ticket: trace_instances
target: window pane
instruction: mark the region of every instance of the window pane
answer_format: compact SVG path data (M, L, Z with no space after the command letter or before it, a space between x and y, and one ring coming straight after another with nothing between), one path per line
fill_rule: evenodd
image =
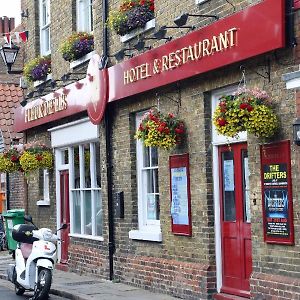
M92 235L92 213L91 196L91 191L84 191L84 207L85 223L85 227L84 225L85 230L84 234Z
M159 210L160 210L159 206L158 195L152 194L148 194L147 197L147 219L150 220L159 220Z
M68 158L68 149L64 149L61 153L62 153L62 164L68 164L69 163Z
M85 144L84 147L84 166L85 182L85 186L86 188L90 188L91 187L91 183L90 166L90 146L89 144Z
M74 186L76 188L80 188L80 180L79 163L79 146L75 146L77 147L74 147L74 181L75 179Z
M252 222L251 221L251 215L250 202L250 198L249 175L248 158L248 154L246 150L243 150L242 155L243 175L243 192L244 200L244 221L248 223Z
M236 219L235 195L234 184L234 167L233 152L230 151L222 153L222 157L223 179L223 203L224 221L235 221Z
M143 167L150 167L150 148L148 147L144 147L143 145Z
M72 196L73 194L73 210L74 214L73 219L73 225L74 233L81 233L81 204L80 195L80 191L73 191Z
M100 145L101 144L97 143L95 145L95 152L96 168L96 187L99 188L101 187L101 181L100 164Z
M151 150L151 165L152 167L157 166L158 166L158 154L157 147L152 147Z
M94 195L96 212L95 221L96 219L96 235L101 237L102 233L103 219L102 204L101 194L100 191L96 191L98 190L94 191Z
M159 189L158 178L158 169L154 169L153 171L154 185L154 191L155 193L159 193Z

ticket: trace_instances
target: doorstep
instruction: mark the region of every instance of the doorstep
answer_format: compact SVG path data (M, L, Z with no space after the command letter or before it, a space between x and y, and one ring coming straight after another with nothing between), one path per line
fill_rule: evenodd
M55 265L55 267L56 269L61 271L68 272L69 268L68 269L68 264L65 264L59 263Z
M214 294L213 297L214 300L243 300L250 299L246 297L242 297L228 294L222 293L216 293L218 294Z

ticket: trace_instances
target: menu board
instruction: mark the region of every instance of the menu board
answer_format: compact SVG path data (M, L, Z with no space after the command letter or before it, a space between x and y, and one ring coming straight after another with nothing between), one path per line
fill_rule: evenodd
M172 223L172 233L179 235L186 235L190 236L192 232L191 221L191 209L190 190L189 167L189 158L188 154L183 154L177 155L170 156L169 162L170 168L170 190L171 200L170 211Z

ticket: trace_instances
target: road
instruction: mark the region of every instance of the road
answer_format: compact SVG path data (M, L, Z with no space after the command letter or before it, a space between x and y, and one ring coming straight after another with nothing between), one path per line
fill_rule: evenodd
M32 292L27 292L22 296L18 296L15 294L13 284L7 281L0 279L0 299L11 300L29 300L30 297L32 297ZM64 300L68 298L64 298L53 295L50 295L48 299L51 300Z

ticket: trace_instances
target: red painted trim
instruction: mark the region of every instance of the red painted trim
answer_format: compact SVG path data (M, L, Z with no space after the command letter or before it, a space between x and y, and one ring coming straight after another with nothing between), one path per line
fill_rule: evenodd
M170 198L172 202L172 177L171 172L172 168L179 168L184 167L186 168L187 184L186 189L187 187L188 215L188 225L174 224L172 216L171 219L171 223L172 233L176 235L182 235L191 236L192 234L191 210L191 204L190 183L189 161L189 154L187 153L185 154L177 155L173 155L169 157L169 162L170 184Z
M292 184L291 164L290 141L286 140L275 143L268 144L261 146L260 150L261 160L261 175L262 197L263 216L264 232L264 240L268 243L279 244L294 245L294 240L293 207ZM288 236L282 236L277 237L273 234L267 233L267 228L268 224L266 208L265 201L265 190L271 190L273 191L277 189L283 190L287 190L287 199L288 203L287 210L287 225L289 232ZM277 165L280 164L286 167L287 176L286 181L287 184L283 184L278 178L279 183L278 185L276 180L273 185L268 186L263 183L267 181L264 178L264 167L268 167L270 165ZM273 223L280 225L279 223L286 223L277 221L278 217L274 218L273 216L274 221L272 220Z
M18 132L79 113L88 110L92 121L97 124L101 121L107 101L113 101L118 100L204 73L277 49L285 46L285 0L265 0L256 5L250 6L243 10L183 36L159 47L155 48L133 58L108 68L108 73L92 74L79 82L84 85L72 84L63 89L67 94L61 89L44 97L31 102L24 107L18 107L15 111L14 130ZM67 101L67 109L56 111L52 110L44 112L46 108L35 110L39 117L35 117L33 111L33 120L27 121L25 117L26 111L34 106L56 101L58 94L64 94ZM126 82L123 77L127 72L139 74L138 80ZM99 81L99 93L96 98L90 83L92 78ZM221 42L224 38L227 42ZM228 43L230 38L232 43Z

